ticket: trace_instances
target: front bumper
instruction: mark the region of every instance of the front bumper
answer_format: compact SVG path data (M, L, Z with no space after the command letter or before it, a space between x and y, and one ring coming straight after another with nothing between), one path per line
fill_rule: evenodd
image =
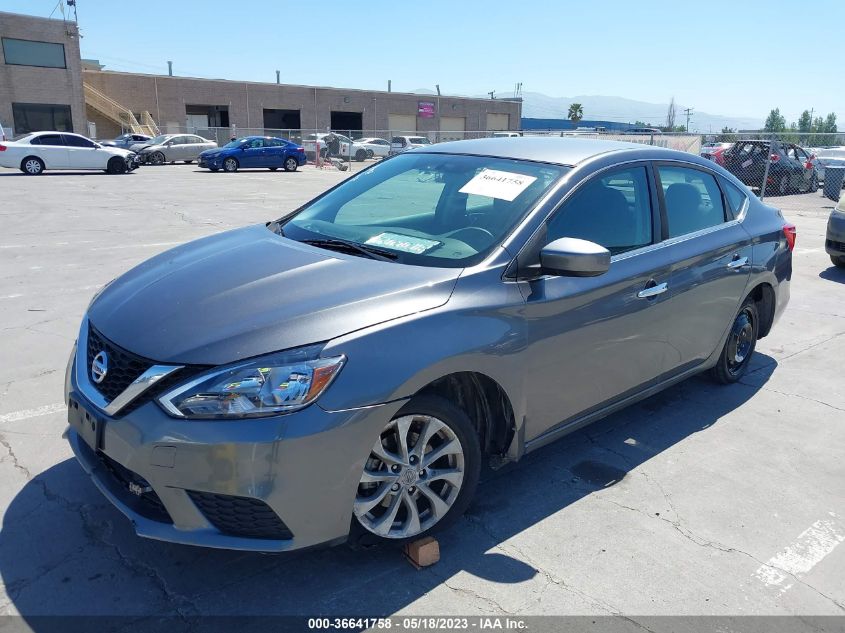
M216 168L218 169L222 167L223 158L220 156L213 156L209 157L200 156L198 159L198 166L201 168Z
M828 254L839 256L845 256L845 213L833 211L828 220L825 244L825 249Z
M64 434L79 462L107 498L132 521L138 536L185 544L228 549L281 552L345 541L351 524L353 504L364 463L378 434L404 402L396 402L360 409L331 412L314 405L293 414L268 418L225 421L176 419L168 415L152 400L122 416L110 417L83 395L77 379L78 363L71 363L66 385L70 425ZM268 515L288 531L255 538L249 522L267 524ZM221 501L225 507L209 510L206 500Z

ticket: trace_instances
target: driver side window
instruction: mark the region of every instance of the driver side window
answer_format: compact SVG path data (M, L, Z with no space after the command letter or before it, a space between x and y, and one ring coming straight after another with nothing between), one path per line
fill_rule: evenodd
M547 229L547 243L565 237L578 238L594 242L608 249L613 254L621 253L651 244L653 240L651 199L647 174L645 167L634 167L609 173L593 179L579 189L549 221Z

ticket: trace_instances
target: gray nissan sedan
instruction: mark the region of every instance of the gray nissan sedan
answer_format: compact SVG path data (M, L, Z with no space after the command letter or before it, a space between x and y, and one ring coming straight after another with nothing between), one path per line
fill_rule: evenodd
M133 522L138 535L174 542L231 549L281 551L347 541L356 543L415 539L452 524L472 501L483 460L498 467L604 416L706 369L722 384L737 381L747 369L758 339L767 335L788 302L795 229L724 169L698 156L649 146L578 138L505 138L444 143L410 151L371 166L283 218L190 242L154 257L104 287L89 306L67 369L68 439L77 458L103 493Z

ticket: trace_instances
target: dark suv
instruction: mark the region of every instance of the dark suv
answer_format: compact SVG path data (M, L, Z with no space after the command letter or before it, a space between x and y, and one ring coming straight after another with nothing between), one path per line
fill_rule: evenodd
M818 176L811 157L805 150L794 144L774 142L763 140L740 140L724 152L724 167L749 187L761 188L768 158L772 156L766 181L766 193L783 195L791 193L814 191L818 191Z

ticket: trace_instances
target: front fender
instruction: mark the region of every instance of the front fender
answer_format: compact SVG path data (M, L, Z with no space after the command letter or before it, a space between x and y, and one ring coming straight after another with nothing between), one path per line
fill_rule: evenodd
M455 372L477 372L485 375L499 384L510 400L518 426L525 414L523 376L521 369L526 342L522 310L523 298L516 284L500 281L497 272L495 281L485 288L483 280L461 278L449 302L438 308L360 330L330 341L323 352L324 356L346 355L348 361L337 379L319 401L321 407L333 411L369 406L410 397L435 380Z

